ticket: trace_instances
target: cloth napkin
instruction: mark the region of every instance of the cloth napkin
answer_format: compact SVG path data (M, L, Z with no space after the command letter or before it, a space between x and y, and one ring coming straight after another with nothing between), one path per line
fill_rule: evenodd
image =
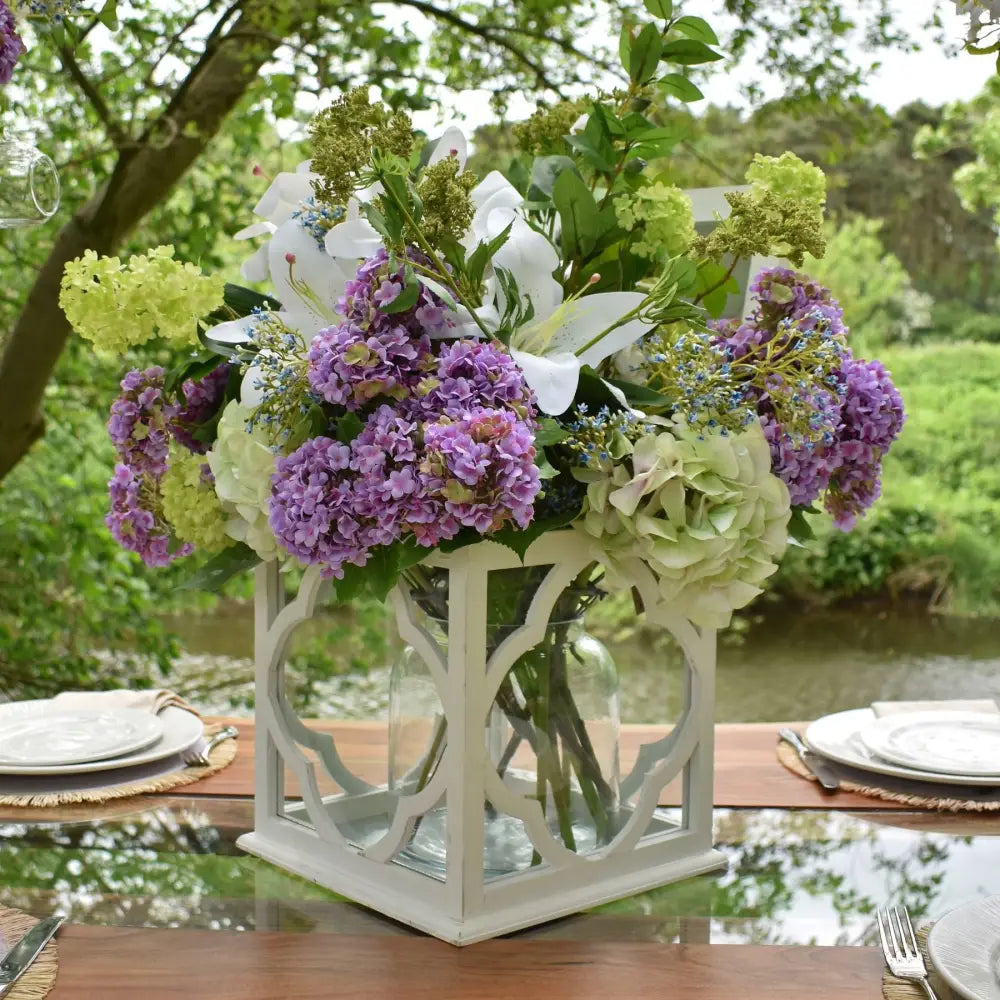
M994 699L956 699L950 700L886 701L876 701L870 705L877 718L916 712L941 710L994 713L1000 714L1000 707Z
M100 709L123 708L136 709L154 714L158 714L166 708L172 706L188 711L197 716L197 710L174 692L165 689L135 690L120 689L108 691L88 692L69 691L58 694L53 700L54 704L63 709Z

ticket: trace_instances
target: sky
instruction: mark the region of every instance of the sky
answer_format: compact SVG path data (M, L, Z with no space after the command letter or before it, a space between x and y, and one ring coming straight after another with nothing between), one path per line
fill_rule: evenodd
M996 71L995 62L990 57L978 57L962 52L949 57L935 32L920 28L930 18L937 6L942 16L945 35L959 45L965 36L967 19L956 14L952 3L945 0L895 0L894 7L900 20L906 18L912 23L911 32L921 45L921 51L910 53L884 50L878 54L882 64L862 88L862 95L892 112L908 102L919 100L935 105L973 97ZM748 62L734 71L714 72L702 87L708 101L718 104L740 104L739 85L753 79L760 83L759 70ZM471 92L461 96L459 114L445 114L445 120L458 124L468 131L496 120L485 93ZM700 14L714 24L719 25L716 0L684 0L684 13ZM414 115L416 125L432 134L439 130L442 119L438 111ZM532 103L516 100L511 103L509 117L514 120L526 117L535 109ZM871 62L871 55L855 44L858 61ZM691 104L692 110L696 111L700 104Z

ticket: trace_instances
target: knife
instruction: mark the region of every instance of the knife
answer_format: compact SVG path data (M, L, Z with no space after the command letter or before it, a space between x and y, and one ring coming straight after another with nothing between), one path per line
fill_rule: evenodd
M780 739L790 744L796 752L800 760L810 773L815 776L824 790L832 792L838 790L840 785L840 779L835 769L822 757L810 750L795 731L784 727L778 734Z
M41 920L30 929L17 943L13 945L0 962L0 996L5 995L22 975L28 970L63 923L66 917L55 916Z

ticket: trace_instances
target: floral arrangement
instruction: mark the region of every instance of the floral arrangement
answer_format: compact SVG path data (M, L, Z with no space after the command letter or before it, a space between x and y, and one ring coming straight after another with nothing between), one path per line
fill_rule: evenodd
M207 567L216 580L261 559L320 565L343 601L363 591L383 597L399 578L427 582L416 570L427 552L493 540L522 552L544 532L569 528L583 534L611 586L626 578L624 563L639 558L655 573L664 597L697 624L719 627L760 592L806 513L823 507L847 530L878 498L881 462L903 423L902 401L882 365L853 357L847 325L832 293L792 268L823 252L824 175L791 153L754 157L743 188L726 194L731 212L706 233L696 229L690 198L671 180L670 153L681 135L660 110L667 99L697 99L686 67L719 58L711 28L698 17L673 17L670 4L646 0L656 21L624 30L620 52L628 84L593 97L544 107L514 129L521 153L506 173L472 174L462 133L450 128L437 144L423 144L406 114L372 102L365 88L352 90L317 115L310 127L312 160L273 178L238 238L262 240L241 271L246 281L269 283L267 295L204 274L163 246L125 261L89 253L66 267L60 301L73 327L102 353L120 354L153 343L184 355L175 367L135 369L124 378L108 427L117 452L107 524L119 542L154 566L200 551L216 554ZM793 267L768 267L753 276L751 314L725 319L740 260L784 257Z

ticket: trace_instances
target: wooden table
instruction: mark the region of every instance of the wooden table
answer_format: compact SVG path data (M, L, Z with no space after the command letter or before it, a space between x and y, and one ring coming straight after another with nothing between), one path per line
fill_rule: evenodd
M990 815L943 815L909 811L897 805L845 793L830 796L781 767L774 754L778 724L717 726L715 799L717 843L732 859L728 874L698 878L508 937L457 950L242 854L234 841L252 825L254 723L241 718L238 759L225 771L173 794L114 804L88 814L0 809L0 903L36 913L68 912L72 921L60 935L60 973L52 1000L311 1000L389 998L396 1000L573 1000L675 997L681 1000L878 1000L881 958L870 946L868 907L899 896L931 919L967 895L1000 892L1000 818ZM341 755L357 770L379 778L385 771L384 723L322 723L336 734ZM631 726L623 734L623 763L659 731L657 727ZM676 805L676 795L667 789L662 804Z

